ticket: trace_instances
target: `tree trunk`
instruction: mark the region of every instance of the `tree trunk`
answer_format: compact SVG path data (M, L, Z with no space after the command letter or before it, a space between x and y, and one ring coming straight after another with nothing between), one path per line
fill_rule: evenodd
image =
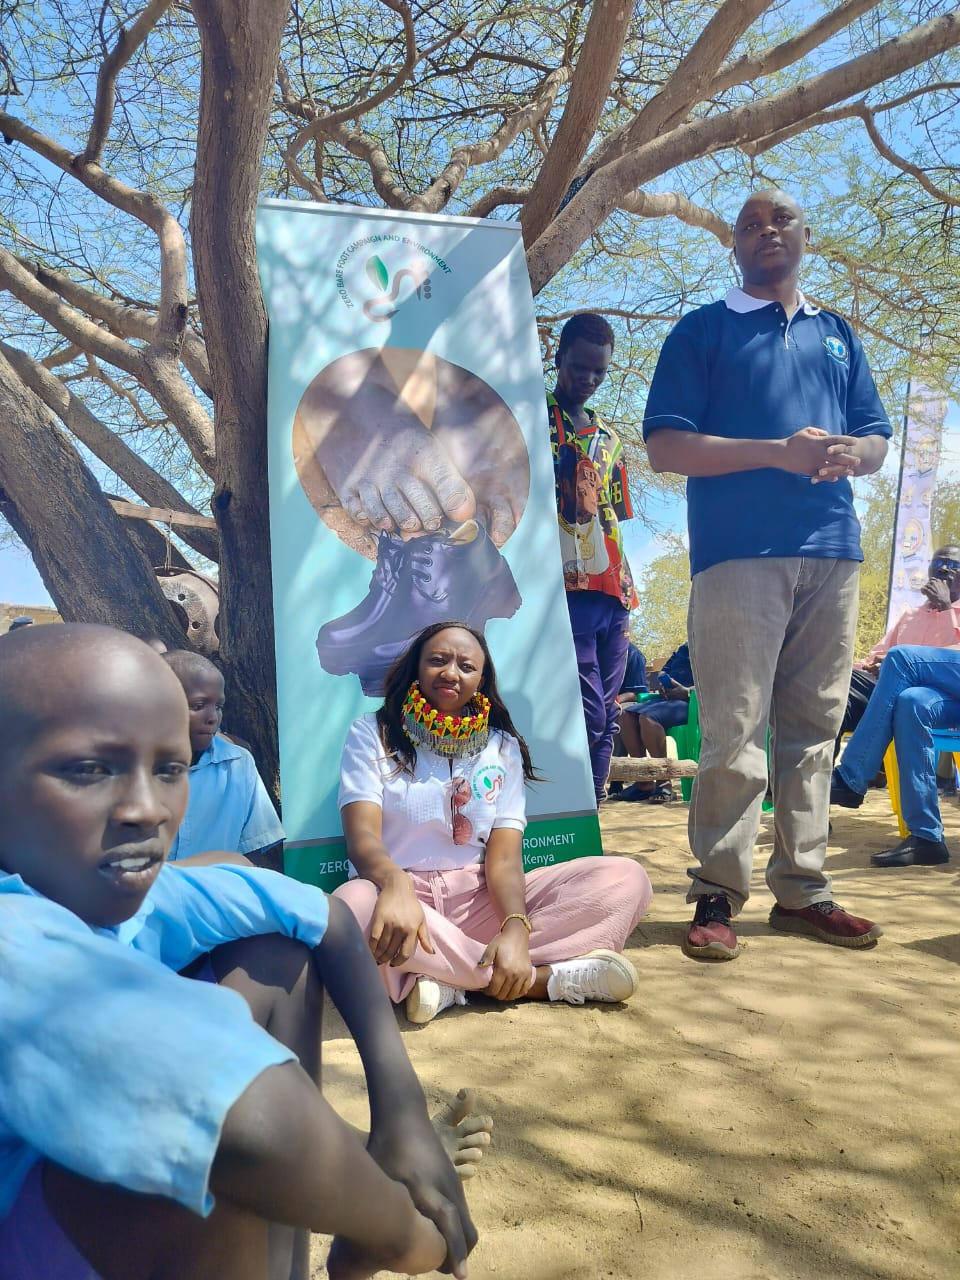
M274 638L267 481L266 400L266 315L258 278L255 245L255 212L281 38L289 0L192 0L201 40L201 94L192 220L192 242L199 310L209 358L217 447L213 508L220 535L220 649L232 722L250 742L267 785L277 795L279 774Z
M7 360L0 355L0 452L0 487L5 493L4 514L28 548L61 616L68 621L83 621L119 627L139 636L155 633L171 647L183 646L183 635L144 554L133 543L97 483L42 401L21 381Z
M594 134L622 53L624 43L633 15L633 5L626 0L595 0L566 106L535 184L520 213L525 245L528 249L545 230L560 204Z

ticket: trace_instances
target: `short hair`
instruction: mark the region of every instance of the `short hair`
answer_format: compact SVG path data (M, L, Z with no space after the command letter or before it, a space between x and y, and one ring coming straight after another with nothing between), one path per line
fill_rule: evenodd
M556 352L556 360L559 362L568 346L578 339L582 339L600 346L610 345L612 351L615 346L615 334L609 323L601 315L585 312L572 316L562 328Z
M223 680L222 672L210 661L202 655L192 650L171 650L158 655L171 668L182 684L189 676L196 676L209 677L213 674Z

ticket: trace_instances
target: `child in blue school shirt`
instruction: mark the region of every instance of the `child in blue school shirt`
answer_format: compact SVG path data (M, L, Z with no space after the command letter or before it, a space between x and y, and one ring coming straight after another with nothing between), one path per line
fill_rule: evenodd
M68 624L0 637L0 1081L0 1280L126 1280L138 1276L195 1280L213 1275L255 1280L278 1274L301 1280L309 1265L304 1229L335 1234L327 1266L330 1277L367 1277L383 1267L418 1274L443 1265L461 1277L476 1237L454 1169L440 1147L368 949L349 912L318 891L234 859L232 865L164 867L165 856L187 803L190 750L186 701L171 671L144 643L110 628ZM319 1092L319 1011L325 985L357 1042L369 1089L371 1132L367 1146L334 1114ZM192 965L206 981L193 981L177 972Z
M187 811L172 844L169 861L178 861L209 850L225 850L243 854L258 864L278 865L284 832L250 752L219 733L225 698L223 676L209 660L194 651L178 650L162 654L184 688L190 713L190 740L191 744L190 795Z

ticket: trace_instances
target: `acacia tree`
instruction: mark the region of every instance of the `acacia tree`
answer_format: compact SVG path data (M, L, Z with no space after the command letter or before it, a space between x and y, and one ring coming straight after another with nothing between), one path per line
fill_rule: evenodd
M948 377L960 311L960 286L947 266L956 242L960 18L949 1L898 6L867 0L812 5L795 0L716 0L711 2L462 0L440 5L411 0L42 0L0 0L0 75L6 80L0 155L0 510L28 546L63 617L109 621L177 641L177 626L140 544L103 497L109 489L175 513L211 509L217 530L183 527L181 549L217 563L221 587L220 652L235 720L269 774L276 774L276 724L265 468L266 320L257 277L253 231L257 197L268 194L520 220L548 354L559 322L585 304L606 311L618 324L617 366L603 407L627 425L665 327L690 303L705 301L729 272L730 216L748 185L800 182L817 232L805 287L812 297L849 313L869 342L881 381L890 386L921 342L933 376Z

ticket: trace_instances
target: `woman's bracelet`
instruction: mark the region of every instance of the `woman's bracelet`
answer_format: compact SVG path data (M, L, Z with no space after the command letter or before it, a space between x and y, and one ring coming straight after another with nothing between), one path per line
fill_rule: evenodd
M526 914L522 913L510 913L505 917L501 923L501 931L507 922L513 919L521 921L527 931L528 935L532 933L532 923Z

